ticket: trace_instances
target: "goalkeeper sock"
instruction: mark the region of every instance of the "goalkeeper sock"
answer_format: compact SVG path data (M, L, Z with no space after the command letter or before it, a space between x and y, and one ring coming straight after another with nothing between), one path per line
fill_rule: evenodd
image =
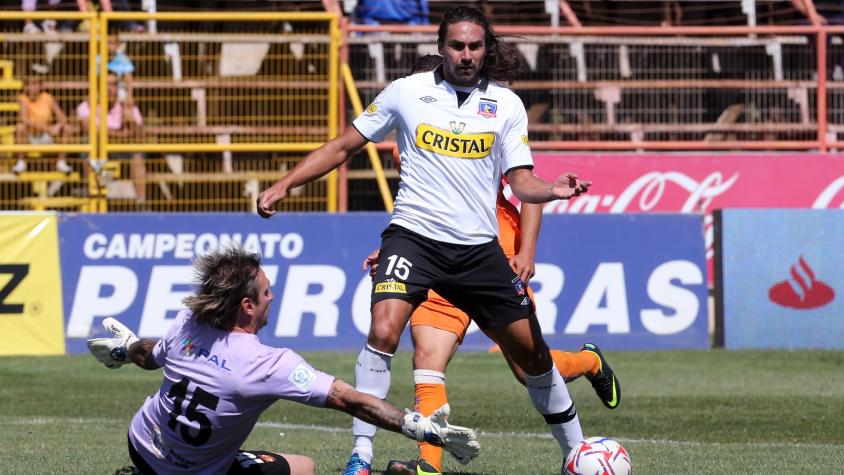
M551 355L555 365L560 374L567 380L575 379L586 374L593 377L600 370L600 361L593 352L566 352L558 350L550 350Z
M413 370L415 386L415 410L425 416L430 416L435 411L447 403L447 396L444 382L445 374L437 371L421 369ZM437 471L442 472L442 458L443 452L442 448L433 445L425 442L418 442L420 457L435 467Z
M372 395L384 400L389 390L391 378L390 368L393 355L376 350L367 344L358 357L355 369L356 390ZM355 438L353 453L357 453L364 462L371 463L373 456L373 442L376 430L375 426L354 417L352 431Z
M534 376L526 375L526 387L535 408L542 414L550 428L553 436L559 444L563 452L563 457L567 456L572 447L583 439L583 433L576 412L575 407L569 395L563 378L554 365L551 370L543 374Z

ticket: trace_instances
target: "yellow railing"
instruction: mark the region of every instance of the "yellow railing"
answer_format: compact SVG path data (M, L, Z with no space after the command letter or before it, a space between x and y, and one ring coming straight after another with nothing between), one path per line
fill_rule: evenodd
M84 50L73 57L85 70L67 74L65 61L54 61L43 74L47 90L54 91L73 129L68 140L53 144L23 144L16 119L18 98L0 99L0 118L6 113L8 121L0 126L0 209L18 209L22 207L75 207L65 194L99 199L98 205L84 208L102 210L105 195L112 210L252 210L256 190L268 186L304 155L338 134L339 88L338 52L341 37L337 15L330 13L115 13L3 12L0 20L25 21L62 20L85 21L87 31L30 33L0 30L0 66L4 75L0 82L0 96L16 96L30 79L30 67L39 53L6 48L11 41L46 47L52 43L67 50L67 41ZM302 188L283 204L290 210L337 210L337 173L333 173L312 186ZM39 176L32 173L52 173L53 156L66 155L79 179L51 180L50 192L28 184ZM121 30L121 22L155 20L158 32L130 33ZM28 182L14 172L23 154L36 154L28 162ZM25 74L18 70L11 81L5 79L5 62L28 64ZM87 174L116 159L118 172L102 177ZM87 112L87 124L73 117ZM22 86L3 95L3 90L16 85ZM104 117L105 126L99 126L95 117Z
M389 188L383 169L378 152L374 144L370 142L366 146L366 151L375 175L376 182L385 208L388 212L392 212L394 205L392 194ZM355 115L359 115L363 113L363 107L354 80L351 70L348 64L344 62L340 67L344 85Z
M96 30L64 31L49 30L40 34L22 32L24 22L62 21L93 25L96 17L93 13L65 12L3 12L0 17L5 22L0 32L0 98L0 209L33 209L60 208L93 211L98 201L89 199L84 189L86 168L80 165L80 156L96 157L96 143L86 137L82 130L94 131L95 123L93 116L87 122L75 119L73 110L77 104L95 101ZM37 116L27 121L22 120L24 113L28 117L44 110L54 117L48 128ZM64 159L75 166L71 171L57 172L56 159ZM25 91L34 96L35 105L24 105L20 98Z

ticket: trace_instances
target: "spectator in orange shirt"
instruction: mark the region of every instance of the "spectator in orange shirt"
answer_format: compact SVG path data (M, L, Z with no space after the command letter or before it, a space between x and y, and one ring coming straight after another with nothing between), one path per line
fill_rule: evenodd
M43 82L39 77L26 82L23 92L19 97L19 122L16 127L16 143L22 144L26 143L40 145L47 145L56 143L57 138L61 143L69 143L70 132L67 117L52 95L43 89ZM70 173L72 169L65 160L66 156L65 152L59 152L56 168L59 172ZM22 152L12 170L16 175L27 170L27 163Z

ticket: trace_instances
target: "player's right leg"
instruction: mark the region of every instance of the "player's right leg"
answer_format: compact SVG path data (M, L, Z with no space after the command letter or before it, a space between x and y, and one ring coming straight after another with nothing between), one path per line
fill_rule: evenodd
M381 262L373 277L371 323L366 345L358 357L355 369L355 385L357 390L384 399L389 391L391 360L398 346L401 334L407 323L414 308L426 299L436 264L430 249L430 240L392 224L382 233ZM344 471L344 475L369 475L374 454L373 445L375 426L355 418L353 422L353 433L355 441L352 453Z
M414 307L411 303L397 299L381 300L373 305L371 323L367 343L358 356L355 368L355 390L383 399L387 397L391 381L391 361L398 345L401 334L409 319ZM351 456L344 470L344 475L370 475L372 460L374 456L373 443L377 428L372 424L354 417L352 428L354 443Z

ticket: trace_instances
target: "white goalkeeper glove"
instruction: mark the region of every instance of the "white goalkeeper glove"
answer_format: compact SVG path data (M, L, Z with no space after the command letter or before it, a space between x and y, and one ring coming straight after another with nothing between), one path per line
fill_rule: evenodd
M419 413L407 410L402 427L402 433L412 439L429 443L441 447L448 452L459 462L464 465L477 456L481 448L474 430L466 427L451 425L446 421L450 411L449 405L445 404L427 418Z
M87 343L90 351L96 359L110 369L116 369L123 365L131 362L128 356L128 349L134 342L139 341L138 337L124 325L116 319L110 317L103 320L102 324L105 329L113 334L114 338L105 338L89 339Z

